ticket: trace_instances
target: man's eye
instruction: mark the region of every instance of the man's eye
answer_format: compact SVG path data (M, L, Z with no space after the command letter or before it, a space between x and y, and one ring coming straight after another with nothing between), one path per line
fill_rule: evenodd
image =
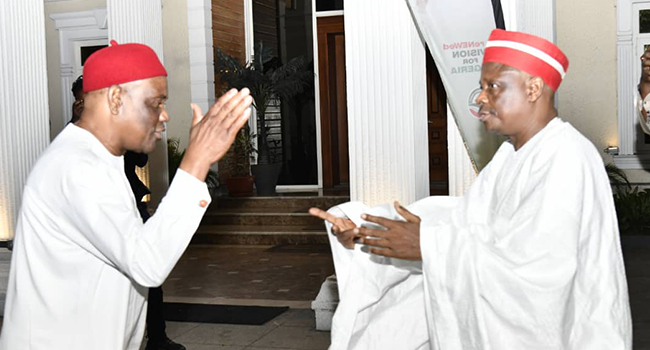
M493 89L498 87L499 86L495 83L491 83L490 82L489 87Z

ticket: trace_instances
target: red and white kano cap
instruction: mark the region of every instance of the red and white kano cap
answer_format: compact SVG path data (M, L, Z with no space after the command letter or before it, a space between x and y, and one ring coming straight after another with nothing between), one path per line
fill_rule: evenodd
M552 89L556 92L566 73L569 63L567 58L563 52L554 44L540 37L525 33L495 29L491 33L487 43L484 55L483 63L492 62L504 64L515 68L525 72L533 76L539 76Z

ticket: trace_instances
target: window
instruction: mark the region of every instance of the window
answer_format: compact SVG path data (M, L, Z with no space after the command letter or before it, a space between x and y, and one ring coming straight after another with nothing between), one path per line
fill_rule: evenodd
M645 10L640 10L638 14L639 26L639 33L650 33L650 10L644 9Z
M316 11L336 11L343 10L343 0L316 0Z
M89 56L93 54L95 52L103 48L107 47L107 45L94 45L92 46L81 46L80 49L80 54L81 66L85 66L84 65Z
M623 169L642 169L650 165L650 137L644 134L639 125L635 101L637 94L637 87L641 71L640 58L646 47L650 46L650 0L617 0L618 19L617 24L618 78L618 111L619 155L614 157L615 164Z
M638 21L633 28L634 60L634 75L638 84L638 78L641 74L641 68L639 59L643 53L650 45L650 4L637 4L634 8L634 18L639 20ZM650 153L650 135L646 135L638 124L638 121L635 125L635 154Z

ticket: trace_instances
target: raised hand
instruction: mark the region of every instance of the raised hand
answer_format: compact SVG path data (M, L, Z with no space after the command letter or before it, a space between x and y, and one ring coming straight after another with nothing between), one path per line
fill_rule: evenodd
M211 165L221 159L231 146L238 132L247 121L251 113L250 106L252 102L249 89L245 88L240 91L232 89L220 97L204 116L198 105L192 104L193 114L193 119L190 131L190 137L187 150L179 167L199 179L204 180Z
M356 228L352 230L355 235L360 236L359 243L371 246L370 252L377 255L408 260L422 260L420 245L420 225L421 219L404 208L397 201L394 204L396 211L407 221L392 220L381 217L363 214L361 219L383 226L386 230L378 229L373 229L365 227Z
M358 236L354 232L356 226L351 220L337 217L325 211L315 207L309 209L309 214L329 222L333 225L332 232L343 246L350 249L354 248L355 240Z

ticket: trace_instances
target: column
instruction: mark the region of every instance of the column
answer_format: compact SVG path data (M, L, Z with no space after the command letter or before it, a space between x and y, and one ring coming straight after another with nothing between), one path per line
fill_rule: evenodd
M556 42L555 23L555 0L518 1L514 0L506 0L512 4L507 7L513 9L516 16L516 28L506 28L510 30L516 30L540 36L552 42ZM506 15L506 21L509 21Z
M626 0L619 0L617 3L617 49L618 83L618 122L620 155L634 155L637 123L636 122L637 114L634 102L639 77L635 75L635 65L640 63L634 52L633 33L632 1Z
M210 0L187 0L188 14L189 53L190 65L191 95L192 102L200 106L204 112L215 102L214 62L212 42L213 42L212 31L212 8Z
M3 9L0 13L0 199L0 241L13 239L17 216L20 208L23 189L28 175L34 163L49 143L49 112L47 86L44 15L44 4L42 0L22 0L3 3ZM0 315L4 308L4 303L8 278L8 260L3 252L0 261Z
M346 1L345 14L347 89L350 167L350 184L351 198L372 205L395 200L408 204L427 196L429 192L428 167L426 72L424 43L419 36L405 1L397 0L385 0L380 7L375 0Z
M37 158L49 143L49 112L47 86L44 17L44 6L42 0L9 1L0 12L0 145L0 234L0 240L12 239L22 195L27 176Z
M119 43L136 42L148 45L155 51L162 62L163 57L162 9L161 0L107 0L109 40L115 40ZM150 203L151 207L156 207L166 192L169 184L167 158L167 134L163 132L163 139L157 143L156 149L149 155L148 172L139 173L140 178L145 177L144 181L149 187L152 193Z

